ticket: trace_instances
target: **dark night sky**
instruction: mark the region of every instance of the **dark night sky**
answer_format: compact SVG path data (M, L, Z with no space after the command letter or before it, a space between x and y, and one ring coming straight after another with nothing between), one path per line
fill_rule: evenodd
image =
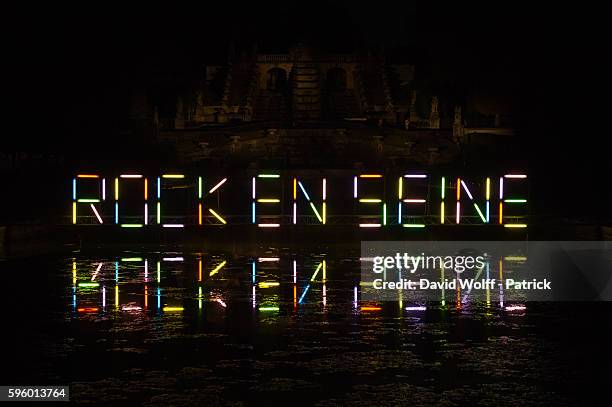
M296 3L268 1L264 3L204 2L197 8L144 7L138 10L116 9L61 9L57 6L25 15L12 33L9 49L15 56L9 59L15 74L14 87L17 112L28 116L32 105L49 107L41 113L63 127L62 138L68 142L83 129L106 132L113 130L112 122L125 114L132 94L159 85L159 78L171 78L177 82L201 75L203 64L224 62L229 41L249 49L256 41L263 52L283 51L296 42L304 42L332 51L349 52L359 46L384 47L391 56L417 65L417 75L430 75L463 89L509 96L514 102L513 108L526 118L536 111L549 118L570 107L559 100L580 90L573 79L576 55L571 44L579 39L546 8L520 7L520 3L478 3L446 5L428 2L426 7L409 2L387 1L368 2L350 1Z

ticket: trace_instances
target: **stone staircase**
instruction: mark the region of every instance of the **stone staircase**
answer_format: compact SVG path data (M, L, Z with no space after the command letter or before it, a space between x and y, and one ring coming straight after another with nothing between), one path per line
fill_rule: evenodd
M358 98L353 90L348 89L343 91L328 91L325 96L323 107L323 115L326 120L341 120L346 117L356 117L360 116L360 108Z
M394 110L393 101L385 67L384 61L377 59L365 62L360 68L360 83L362 96L366 104L366 109L371 112L376 111L392 112Z
M226 114L246 114L252 104L252 96L255 82L255 66L253 61L249 60L241 60L230 63L227 76L222 99L222 103Z
M287 95L281 92L278 92L266 90L258 90L254 99L253 112L254 120L284 120L288 118L289 111L288 110L288 104Z
M294 120L313 120L320 119L321 115L321 92L320 77L318 67L312 63L304 62L296 62L293 68L291 81L292 91L292 111Z

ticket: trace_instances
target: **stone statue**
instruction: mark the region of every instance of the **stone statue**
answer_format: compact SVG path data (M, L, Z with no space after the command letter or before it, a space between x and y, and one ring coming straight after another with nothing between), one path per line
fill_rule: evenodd
M178 119L182 119L184 115L184 108L183 99L180 95L177 99L176 108L176 118Z
M453 139L456 143L460 143L462 139L463 135L463 125L462 120L461 107L460 106L456 106L454 110L453 133Z
M431 107L431 111L432 115L438 113L438 99L435 95L434 97L432 97Z
M416 122L418 121L418 117L416 109L416 104L417 94L416 90L412 90L411 92L411 96L409 112L409 121L412 122Z
M461 119L462 114L461 113L461 108L460 106L456 106L454 110L454 123L455 125L459 124L460 125L462 120Z
M181 96L180 95L177 99L176 108L176 113L174 123L174 127L178 129L181 129L185 127L185 116L183 100Z
M438 99L435 95L432 99L431 104L431 108L429 120L429 127L432 128L440 128L440 116L438 110Z
M202 91L198 89L195 94L195 98L193 110L194 112L194 120L200 122L204 122L205 120L204 101L203 97L203 93Z

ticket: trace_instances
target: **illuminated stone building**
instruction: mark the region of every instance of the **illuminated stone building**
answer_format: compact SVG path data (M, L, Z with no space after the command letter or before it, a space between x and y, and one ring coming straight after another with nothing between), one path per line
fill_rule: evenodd
M285 165L303 166L320 160L336 160L349 150L353 162L408 161L428 165L451 162L457 158L460 143L473 133L462 118L462 107L429 92L422 92L414 85L415 65L395 64L380 54L328 54L303 46L296 46L284 54L245 53L230 56L227 64L220 66L207 66L205 80L178 96L174 116L157 119L159 140L171 142L183 162L191 162L231 155L234 160L272 159L282 157ZM476 133L497 134L511 134L509 130L496 127L480 125ZM310 156L308 152L313 145L318 146Z

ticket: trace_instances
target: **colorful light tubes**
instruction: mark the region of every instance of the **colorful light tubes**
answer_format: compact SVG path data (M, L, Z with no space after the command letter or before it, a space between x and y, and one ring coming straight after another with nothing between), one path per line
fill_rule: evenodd
M376 306L363 306L359 309L362 311L368 312L377 311L381 311L382 309L382 307Z
M272 306L268 307L259 307L258 310L262 312L270 312L279 311L279 307L275 307Z
M76 309L78 312L87 313L99 312L99 308L95 307L84 307Z
M259 288L266 288L277 287L281 284L278 282L261 282L258 284Z
M486 201L482 205L473 201L479 199L478 193L473 194L470 181L459 177L455 178L447 186L445 177L440 177L440 195L439 208L434 204L429 204L430 198L424 199L417 196L405 198L406 187L403 183L411 179L428 179L429 175L416 173L399 175L396 192L400 201L387 208L385 201L390 194L386 191L378 198L370 196L362 197L358 196L360 186L358 181L367 182L369 178L376 182L385 178L383 174L370 173L353 176L353 194L357 202L364 204L382 205L378 216L360 214L361 220L358 224L360 228L373 228L386 227L389 218L401 225L406 222L405 204L425 204L426 217L439 216L439 224L447 223L446 217L450 212L445 202L446 188L455 188L457 200L453 223L469 225L475 224L474 219L487 223L499 221L500 226L510 219L515 223L507 228L524 228L526 215L520 212L516 215L510 213L504 204L527 204L529 200L519 195L505 197L508 182L514 183L527 178L527 174L513 173L499 176L499 202L490 203L492 185L490 177L484 177L481 183ZM298 213L297 194L302 195L308 203L309 211L320 224L327 224L327 180L321 177L323 201L320 206L313 199L306 183L293 176L293 200L289 205L290 216L286 217L283 199L268 196L257 198L255 180L268 178L277 179L281 178L280 173L262 173L253 176L253 195L251 222L259 227L266 228L278 228L284 224L280 219L289 219L288 223L299 224L301 219ZM113 223L113 206L102 205L106 198L105 178L96 174L76 174L72 180L72 224L80 224L79 219L86 215L79 212L78 204L88 204L89 221L84 223L89 224L93 222L98 224ZM128 173L114 176L114 223L124 228L141 228L149 224L149 211L147 201L144 208L145 218L143 223L135 223L134 219L122 224L119 213L120 186L120 180L141 179L144 184L144 200L148 199L148 180L146 175ZM204 189L204 177L195 177L195 186L198 199L194 207L197 214L185 214L182 219L197 219L197 224L202 225L204 220L202 209L207 209L214 224L226 225L231 222L217 209L206 208L201 201L206 193ZM162 223L160 199L162 179L187 178L182 174L165 174L157 176L157 224L165 228L185 228L188 223ZM79 197L80 188L79 179L98 179L98 188L102 188L101 196L91 196ZM257 203L283 205L278 216L259 214L260 220L256 216ZM214 193L227 184L228 178L220 176L212 187L207 187L208 193ZM499 213L491 212L491 205L499 204ZM461 198L471 200L470 207L465 207L465 202L460 202ZM348 216L352 214L335 212L335 216ZM177 188L183 189L191 186L181 184ZM239 212L233 219L241 219ZM499 219L490 220L494 216ZM434 205L433 211L430 205Z
M164 312L180 312L184 311L184 307L172 306L167 306L163 307L163 309Z
M87 288L99 287L99 283L95 282L83 282L85 283L80 283L79 282L78 287Z
M226 265L227 261L224 260L210 272L209 276L212 276L216 274Z
M223 178L223 179L209 190L209 194L212 194L214 192L224 184L227 180L227 178Z

